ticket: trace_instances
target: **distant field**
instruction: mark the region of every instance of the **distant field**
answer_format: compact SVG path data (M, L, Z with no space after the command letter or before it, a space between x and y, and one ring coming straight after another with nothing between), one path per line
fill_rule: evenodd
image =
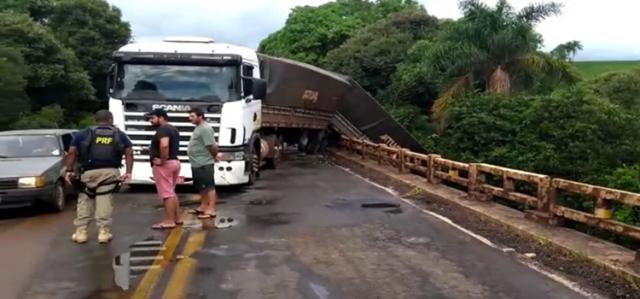
M579 61L575 63L580 71L584 79L590 79L599 75L603 73L614 71L622 71L635 68L640 68L640 61Z

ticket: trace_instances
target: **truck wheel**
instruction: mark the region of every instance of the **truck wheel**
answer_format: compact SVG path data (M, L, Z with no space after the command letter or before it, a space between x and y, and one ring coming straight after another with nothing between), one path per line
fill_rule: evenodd
M51 193L51 198L50 205L54 212L63 212L66 206L66 195L64 189L64 187L61 181L58 181L55 186L52 195Z
M258 153L255 147L253 151L252 149L250 156L251 154L250 160L251 158L250 164L251 170L250 168L249 179L247 185L251 186L252 185L256 182L259 176L260 160L260 158Z

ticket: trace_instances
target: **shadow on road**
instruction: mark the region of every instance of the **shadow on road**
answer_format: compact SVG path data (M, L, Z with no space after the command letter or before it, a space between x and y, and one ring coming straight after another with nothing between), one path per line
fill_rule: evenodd
M46 215L60 213L58 212L53 212L50 208L43 204L34 204L36 205L26 207L14 208L6 208L0 209L0 220L14 220L34 217ZM65 211L75 208L76 200L69 200L67 204Z

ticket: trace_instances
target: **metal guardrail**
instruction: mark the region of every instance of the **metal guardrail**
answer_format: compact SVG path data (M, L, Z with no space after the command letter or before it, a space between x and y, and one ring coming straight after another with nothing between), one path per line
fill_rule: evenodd
M360 156L364 159L373 159L381 165L390 165L402 173L412 172L425 178L428 183L439 184L445 181L457 184L462 189L466 189L470 199L486 201L496 197L525 205L525 211L530 218L545 220L547 223L557 225L567 219L636 239L640 240L640 227L623 223L612 219L613 203L640 207L640 194L555 178L545 175L480 163L464 163L446 159L434 154L425 155L412 152L406 149L379 144L348 137L342 135L342 143L347 150ZM560 205L558 198L558 192L566 192L595 200L595 208L592 214ZM525 184L528 188L518 187ZM640 260L640 253L636 258Z

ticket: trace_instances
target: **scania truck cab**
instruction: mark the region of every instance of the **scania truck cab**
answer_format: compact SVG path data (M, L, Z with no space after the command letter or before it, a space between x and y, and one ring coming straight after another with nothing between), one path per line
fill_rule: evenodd
M132 184L153 184L149 149L155 130L144 118L145 113L156 108L164 108L168 113L170 123L180 131L180 144L179 159L182 164L180 176L185 184L190 184L192 176L187 154L188 141L195 126L188 121L188 112L195 107L203 108L206 120L213 128L221 155L215 165L215 180L217 185L235 185L250 184L255 181L260 167L260 156L261 102L266 92L266 82L261 79L257 53L252 49L216 42L207 38L185 38L177 37L155 42L136 42L124 46L114 53L108 82L109 110L113 113L115 126L127 133L134 146L134 165L132 177Z

